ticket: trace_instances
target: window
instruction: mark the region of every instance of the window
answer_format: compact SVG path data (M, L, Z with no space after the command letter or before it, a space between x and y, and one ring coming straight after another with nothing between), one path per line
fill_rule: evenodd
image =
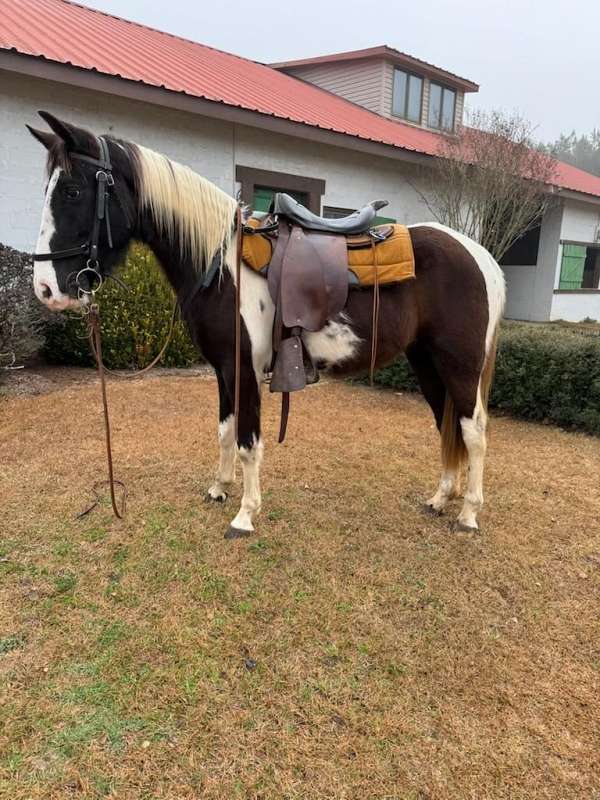
M600 282L600 245L590 245L575 243L563 243L559 290L573 290L598 289Z
M254 211L265 212L269 211L274 194L280 191L284 191L304 206L308 207L309 199L308 193L302 192L297 192L290 189L286 190L275 187L255 186L253 196L252 207Z
M337 207L325 206L323 209L323 216L332 219L337 219L345 217L353 213L357 209L353 209ZM392 224L396 223L397 219L380 216L376 216L373 225Z
M392 109L393 114L415 123L421 123L421 118L422 96L423 82L422 78L399 69L394 69L394 79Z
M275 192L286 192L318 215L321 210L321 198L325 191L325 180L271 171L236 165L236 179L241 185L241 201L257 211L267 211Z
M537 263L541 229L541 225L536 225L516 240L502 257L500 261L500 266L535 266Z
M455 110L456 100L456 91L432 82L430 86L428 123L429 127L450 131L454 129Z

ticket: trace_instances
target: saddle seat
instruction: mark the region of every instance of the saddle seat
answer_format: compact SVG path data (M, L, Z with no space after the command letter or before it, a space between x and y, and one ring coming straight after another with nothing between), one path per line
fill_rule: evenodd
M285 193L278 193L274 196L271 214L285 217L293 224L299 225L303 229L347 235L362 233L368 230L373 224L377 215L377 211L388 205L388 201L384 200L373 201L362 208L345 217L336 219L327 218L316 215L289 195Z

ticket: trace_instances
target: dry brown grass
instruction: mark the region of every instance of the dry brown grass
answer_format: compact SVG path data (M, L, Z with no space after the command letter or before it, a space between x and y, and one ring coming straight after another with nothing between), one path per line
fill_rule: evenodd
M216 463L216 390L207 378L153 377L110 386L117 471L130 488L126 522L114 522L106 505L79 522L72 515L86 504L90 484L104 471L97 387L83 384L37 397L17 397L1 402L0 637L0 796L16 800L95 798L191 800L197 798L467 800L600 798L599 672L600 440L506 419L494 420L481 536L452 532L457 506L441 519L422 515L421 506L437 480L437 435L421 399L341 384L320 385L294 398L288 443L274 446L278 402L267 396L263 511L255 540L222 540L240 494L223 507L202 503Z

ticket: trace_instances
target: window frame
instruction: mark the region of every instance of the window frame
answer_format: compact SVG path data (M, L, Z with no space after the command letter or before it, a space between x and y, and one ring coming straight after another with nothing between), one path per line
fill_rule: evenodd
M423 112L425 79L423 75L410 71L401 67L394 66L392 91L391 112L392 116L396 117L412 124L418 125L422 125L423 121ZM413 77L421 81L421 87L419 109L419 116L418 120L411 119L408 115L408 110L410 91L410 78ZM404 101L404 113L399 113L394 110L394 102L396 79L396 72L404 73L407 77L406 86L406 91Z
M430 79L429 86L429 97L427 119L427 126L434 130L451 133L455 131L456 127L456 117L458 94L458 90L448 85ZM431 116L431 90L434 85L441 89L441 100L437 126L430 123ZM454 101L451 127L447 128L442 125L442 121L444 112L444 92L451 92L454 96Z
M554 290L554 294L574 294L581 293L596 294L600 293L600 242L585 242L569 240L561 240L560 267L558 271L558 284ZM570 245L598 251L597 260L593 281L595 285L590 287L566 288L561 288L561 282L563 282L563 263L565 256L565 247ZM585 263L587 257L587 252L584 261L584 270L582 274L582 282L585 275Z
M308 196L308 207L313 213L320 214L322 197L325 193L326 184L325 180L296 175L253 168L241 165L236 165L236 179L241 185L240 199L243 203L253 207L255 189L259 187L266 188L271 188L276 191L301 193Z

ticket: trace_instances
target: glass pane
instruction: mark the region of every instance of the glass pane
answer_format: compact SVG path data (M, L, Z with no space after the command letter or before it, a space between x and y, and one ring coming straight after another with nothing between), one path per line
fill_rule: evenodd
M448 130L452 130L454 126L455 92L445 88L443 92L442 122L441 124L444 129Z
M432 83L430 85L429 112L428 117L428 126L435 128L440 128L442 93L442 87L436 84Z
M397 115L404 117L405 115L407 88L408 76L406 72L396 69L394 71L394 80L393 95L392 112Z
M414 122L420 122L421 116L422 78L411 75L409 77L409 90L407 116L408 119Z

